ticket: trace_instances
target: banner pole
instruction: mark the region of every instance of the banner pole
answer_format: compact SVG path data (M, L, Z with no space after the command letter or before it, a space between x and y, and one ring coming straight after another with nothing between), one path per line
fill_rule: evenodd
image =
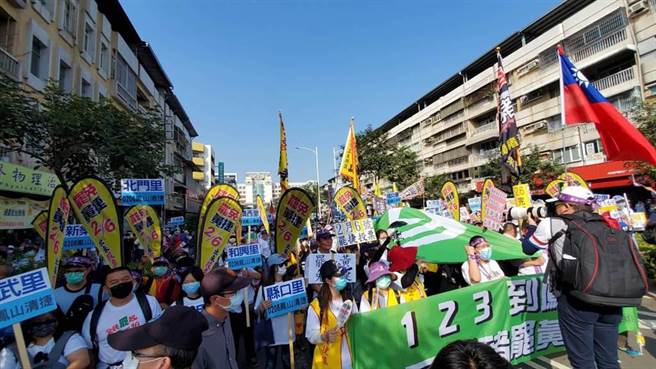
M244 291L244 302L245 308L246 324L249 329L251 325L250 322L250 314L249 303L248 288L245 288Z
M22 369L31 369L31 366L25 342L24 337L20 323L14 323L12 326L18 351L19 357L21 364Z
M293 338L294 330L294 325L293 316L291 312L288 312L287 316L288 318L288 339L289 345L290 363L290 367L291 369L295 369L294 347L294 342Z

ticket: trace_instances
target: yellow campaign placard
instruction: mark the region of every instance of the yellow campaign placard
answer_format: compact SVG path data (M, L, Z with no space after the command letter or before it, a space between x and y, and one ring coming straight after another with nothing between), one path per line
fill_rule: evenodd
M199 235L201 231L202 224L205 214L210 203L214 200L220 197L227 197L239 201L239 193L237 189L230 185L226 184L219 184L210 188L207 192L204 198L199 211L198 222L197 234ZM200 241L202 240L198 237L197 245L200 247Z
M355 188L348 186L344 186L337 190L334 197L334 200L339 210L343 212L349 221L363 219L367 218L366 207L359 193Z
M129 208L126 214L127 223L132 232L135 234L139 242L145 249L151 259L161 256L162 240L162 233L160 221L155 211L151 206L145 205L136 205Z
M563 173L556 178L563 181L567 184L565 185L569 186L576 185L581 186L587 189L588 185L586 181L581 177L578 174L570 172L565 172Z
M487 206L487 202L490 195L490 189L495 187L494 182L490 179L486 179L483 186L482 190L481 199L481 220L485 219L486 210Z
M84 227L96 246L98 252L104 260L106 264L112 268L122 266L122 225L119 221L116 201L108 187L101 180L94 178L86 178L80 180L73 185L68 196L72 208L77 218Z
M460 212L459 197L456 185L452 181L448 181L443 184L440 192L443 200L445 201L447 209L452 216L456 221L460 221Z
M276 229L275 236L277 253L282 254L291 249L296 243L302 230L315 207L314 201L311 197L305 190L298 188L292 188L284 192L280 199L276 214Z
M0 197L0 230L7 230L28 229L33 227L32 222L36 215L43 210L47 209L48 205L48 201L37 201L26 198L14 198Z
M557 197L561 190L566 184L563 180L559 179L555 179L548 184L545 189L545 193L547 193L550 197L554 198Z
M200 240L200 250L199 265L203 270L206 273L212 270L219 259L227 243L230 236L236 229L237 224L241 224L242 210L240 205L235 199L228 197L219 197L211 202L208 207L202 222L202 232L199 236Z
M270 228L266 210L262 199L260 195L257 195L256 201L257 205L258 213L265 229L268 235L269 234L270 236Z
M518 207L527 208L531 206L531 196L530 189L528 184L519 184L513 186L513 193L515 201L515 205Z
M61 186L57 186L53 192L50 203L47 218L46 251L46 261L49 277L52 285L55 286L64 247L65 230L71 211L71 207L65 189Z
M33 228L45 242L46 239L47 230L48 224L48 211L44 210L37 214L32 221Z
M4 191L33 194L45 196L50 196L56 187L60 182L56 175L52 173L33 169L26 166L0 161L0 191Z

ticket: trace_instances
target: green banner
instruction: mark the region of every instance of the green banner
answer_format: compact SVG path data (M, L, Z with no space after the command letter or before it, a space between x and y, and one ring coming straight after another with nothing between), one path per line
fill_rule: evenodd
M450 342L465 339L477 339L488 344L514 364L525 362L539 356L564 350L556 312L556 299L542 282L542 275L509 278L476 285L432 296L427 299L355 315L350 319L349 328L354 369L378 368L398 368L417 369L429 366L437 353Z

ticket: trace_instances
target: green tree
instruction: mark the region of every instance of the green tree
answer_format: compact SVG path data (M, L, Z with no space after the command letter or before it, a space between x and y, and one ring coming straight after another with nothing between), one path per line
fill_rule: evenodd
M631 111L631 118L639 129L652 145L656 146L656 104L653 102L644 102ZM635 178L637 182L652 187L652 188L656 186L656 167L645 163L634 162L627 165L637 170L638 174Z
M419 178L419 168L417 154L406 147L395 147L390 145L386 140L384 135L369 126L356 134L360 175L368 175L380 179L385 179L391 182L396 182L398 186L402 188L411 184Z
M122 111L106 100L95 102L87 98L64 92L53 84L49 84L43 95L34 96L21 89L19 85L5 78L0 81L0 120L11 123L0 125L0 144L11 150L32 156L39 166L50 168L64 181L72 181L85 176L98 176L117 189L121 178L153 178L174 173L172 167L164 165L165 139L165 128L162 114L155 110L144 112Z

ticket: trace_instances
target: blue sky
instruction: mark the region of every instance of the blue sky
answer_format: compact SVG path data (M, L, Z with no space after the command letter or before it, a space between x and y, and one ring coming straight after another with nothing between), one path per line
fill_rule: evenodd
M344 144L350 117L354 116L357 130L370 126L377 127L512 33L519 30L555 6L559 0L464 0L402 1L388 0L280 0L246 1L202 0L190 2L177 0L120 0L143 40L150 42L199 134L198 140L214 146L217 160L225 162L225 172L238 172L240 182L245 171L270 171L277 179L278 147L278 110L282 111L286 122L290 182L315 179L314 155L308 151L294 150L296 146L318 147L322 182L333 176L332 147Z

